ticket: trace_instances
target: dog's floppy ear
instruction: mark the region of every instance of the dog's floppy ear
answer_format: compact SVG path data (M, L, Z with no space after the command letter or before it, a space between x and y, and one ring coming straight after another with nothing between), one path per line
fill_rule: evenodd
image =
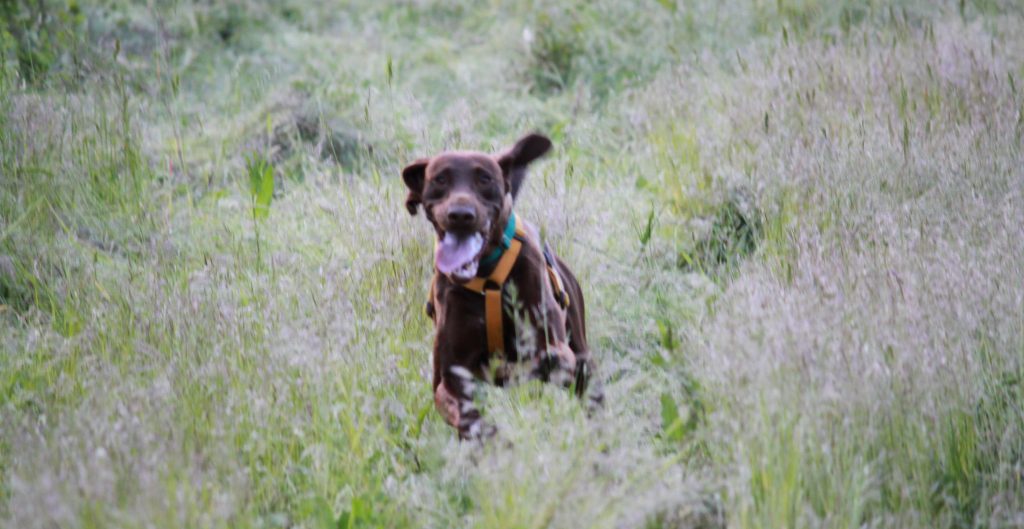
M528 164L547 153L552 147L551 141L545 136L535 133L531 133L522 138L511 148L498 156L497 162L501 168L514 200L517 195L525 177Z
M407 209L411 215L416 215L417 211L417 207L421 204L425 178L425 170L430 160L429 158L421 158L416 160L404 168L402 172L402 176L405 183L409 190L405 204Z

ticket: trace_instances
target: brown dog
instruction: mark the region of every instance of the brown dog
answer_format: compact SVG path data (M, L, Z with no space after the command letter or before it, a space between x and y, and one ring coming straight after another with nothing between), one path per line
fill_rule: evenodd
M405 206L413 216L421 204L436 233L435 270L428 309L436 328L433 358L433 382L435 403L442 416L465 439L491 435L494 427L484 424L472 400L473 379L487 379L503 386L513 375L513 366L524 367L531 377L575 385L577 395L584 396L593 367L586 340L583 297L577 281L567 266L550 252L540 239L538 230L513 214L513 202L525 177L527 165L551 149L550 139L533 133L519 140L512 148L496 156L478 152L448 152L414 161L401 172L409 191ZM492 359L498 360L498 369L489 369Z

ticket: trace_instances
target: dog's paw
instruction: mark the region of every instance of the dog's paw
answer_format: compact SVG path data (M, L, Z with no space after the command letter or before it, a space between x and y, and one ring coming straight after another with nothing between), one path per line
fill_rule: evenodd
M597 384L590 384L590 386L586 392L586 409L588 417L592 417L599 412L604 409L605 399L603 389L599 383Z
M554 383L568 388L574 380L573 374L577 369L576 360L567 344L557 344L548 349L540 352L534 357L533 366L530 372L530 378Z
M459 436L461 440L468 441L485 441L494 437L498 432L497 427L479 418L459 425Z

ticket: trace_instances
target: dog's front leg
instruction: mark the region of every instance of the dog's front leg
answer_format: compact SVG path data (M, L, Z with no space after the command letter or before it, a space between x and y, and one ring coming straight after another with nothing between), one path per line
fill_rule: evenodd
M436 385L434 396L435 406L442 417L449 425L457 428L460 422L460 404L458 398L449 390L444 382Z
M434 395L435 405L446 422L457 429L460 438L465 440L491 437L496 431L495 427L483 421L481 414L473 402L473 393L475 386L474 377L468 370L460 366L453 366L444 370L440 383L436 386Z
M565 314L556 304L553 298L544 299L551 295L545 291L546 296L529 312L531 323L536 332L535 336L534 367L532 375L545 381L550 381L568 386L573 382L573 374L576 370L576 357L569 345L565 330Z

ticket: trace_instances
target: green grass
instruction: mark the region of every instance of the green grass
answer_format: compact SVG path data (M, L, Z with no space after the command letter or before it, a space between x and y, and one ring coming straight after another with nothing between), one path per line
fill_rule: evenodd
M792 527L997 528L1024 525L1024 185L1024 13L1015 2L817 1L485 2L230 2L11 3L0 14L0 527ZM533 169L517 209L536 224L581 278L606 407L592 417L567 391L536 384L481 391L479 404L501 433L486 445L459 442L433 409L430 382L432 327L422 310L431 271L431 233L423 219L406 215L400 170L409 160L447 148L502 149L531 129L550 134L557 148Z

